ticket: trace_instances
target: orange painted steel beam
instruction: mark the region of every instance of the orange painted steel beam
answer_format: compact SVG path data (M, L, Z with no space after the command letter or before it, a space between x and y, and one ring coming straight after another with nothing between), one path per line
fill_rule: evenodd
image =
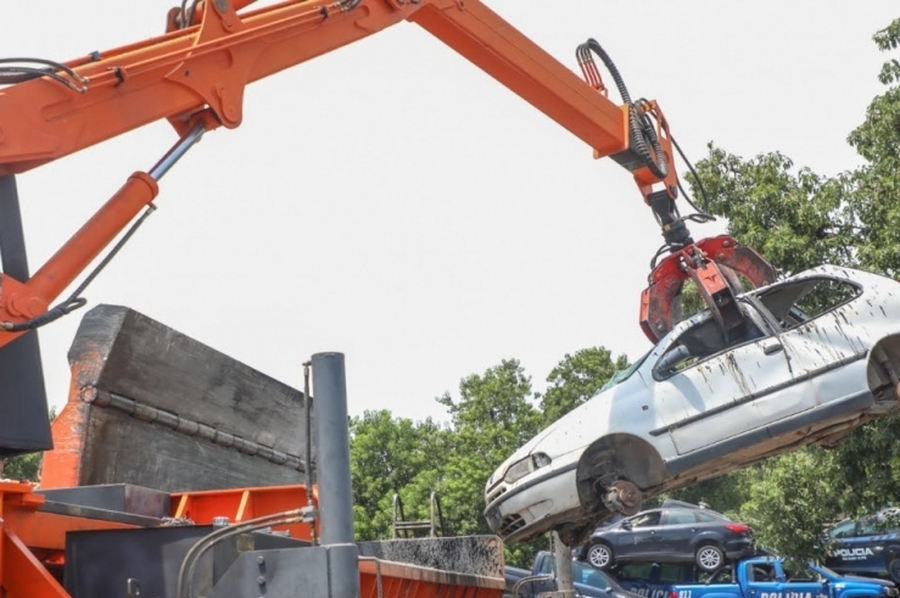
M22 540L12 531L4 530L0 542L3 546L0 567L4 570L0 574L0 594L6 598L71 598L62 586L35 556Z
M346 45L405 20L415 21L605 156L627 147L627 113L585 82L477 0L423 0L417 3L403 0L361 0L346 12L339 7L355 4L352 0L343 2L310 0L290 1L237 15L232 3L222 12L219 1L203 12L202 24L65 63L87 81L82 94L46 77L6 87L0 94L0 175L22 172L166 117L183 134L194 115L209 107L223 126L236 128L242 121L245 85Z
M118 523L43 512L39 510L45 501L44 496L33 492L33 484L0 482L0 575L0 595L9 598L65 598L69 596L33 551L40 550L59 563L64 556L66 532L71 531L97 530L131 528L135 526Z
M213 518L223 516L228 518L231 523L238 523L263 516L287 511L308 505L306 486L300 485L290 486L274 486L175 493L171 495L172 510L171 515L176 518L186 518L199 525L212 523ZM289 530L294 538L309 540L311 536L309 523L274 526L277 530ZM318 505L318 495L314 486L313 491L313 504Z
M44 495L33 493L31 484L20 484L0 483L0 502L2 502L3 531L10 530L31 549L64 550L66 533L72 531L104 530L133 528L137 526L111 521L93 519L40 511L45 499Z

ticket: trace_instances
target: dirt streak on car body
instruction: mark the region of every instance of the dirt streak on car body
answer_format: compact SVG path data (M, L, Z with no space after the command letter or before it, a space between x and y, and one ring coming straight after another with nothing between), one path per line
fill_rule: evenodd
M752 393L751 386L745 378L743 369L736 361L734 355L730 354L726 354L723 366L727 368L730 371L731 375L736 381L739 387L746 395ZM761 366L757 361L757 367ZM750 382L753 382L752 377Z

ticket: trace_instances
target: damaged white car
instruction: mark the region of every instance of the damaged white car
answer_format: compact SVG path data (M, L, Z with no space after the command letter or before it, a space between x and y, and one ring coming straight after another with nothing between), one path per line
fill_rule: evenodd
M709 312L702 312L678 324L645 356L615 378L596 396L554 423L508 458L486 482L486 517L491 528L507 542L518 542L554 528L566 544L575 545L610 513L636 513L643 498L709 478L809 443L834 444L860 423L896 410L900 365L900 283L870 273L824 265L738 297L746 322L726 339Z

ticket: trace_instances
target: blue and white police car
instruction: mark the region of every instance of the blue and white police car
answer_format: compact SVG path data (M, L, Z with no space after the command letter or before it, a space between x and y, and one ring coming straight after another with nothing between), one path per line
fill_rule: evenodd
M857 520L846 519L838 523L827 531L828 553L825 565L838 572L884 577L888 577L896 583L900 583L900 508L891 507Z

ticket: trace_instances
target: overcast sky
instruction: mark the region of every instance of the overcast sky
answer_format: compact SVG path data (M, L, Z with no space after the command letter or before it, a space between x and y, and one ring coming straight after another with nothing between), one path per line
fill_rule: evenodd
M85 294L90 304L127 305L289 384L302 385L301 363L316 351L345 352L351 415L382 407L409 419L448 418L434 398L448 391L457 398L460 379L511 358L519 359L539 391L549 371L567 354L598 344L634 359L650 348L638 325L638 300L661 236L628 173L610 160L593 161L589 147L414 24L405 23L248 87L241 128L211 132L162 181L157 211ZM708 141L744 157L777 150L821 174L832 175L861 163L844 138L862 120L867 103L883 89L875 77L887 55L878 52L870 36L900 14L896 0L755 2L582 0L552 3L523 0L489 0L485 3L574 71L576 45L594 36L614 59L633 96L658 99L677 141L694 161L703 158ZM18 177L31 267L34 272L135 170L148 170L177 139L168 123L157 123ZM142 40L160 33L172 1L35 0L4 4L0 30L0 55L66 59ZM66 354L82 314L77 312L40 331L48 393L57 409L65 403L68 384ZM721 226L692 226L695 239L720 232Z

